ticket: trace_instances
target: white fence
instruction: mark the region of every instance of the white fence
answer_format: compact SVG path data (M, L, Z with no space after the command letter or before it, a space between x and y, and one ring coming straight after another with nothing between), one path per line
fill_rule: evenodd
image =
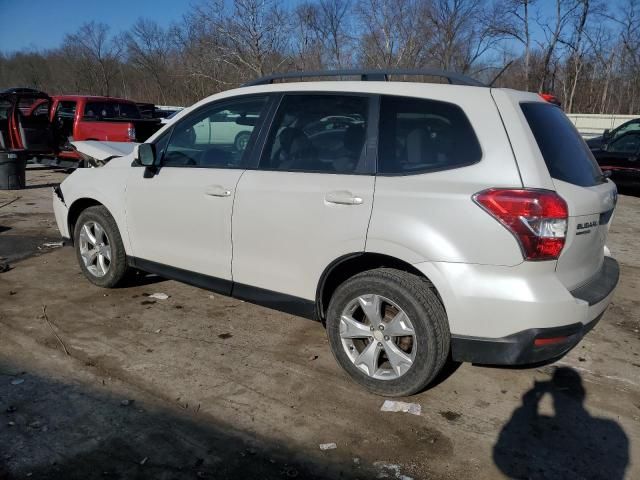
M605 129L613 129L627 121L638 117L632 115L584 114L566 114L574 124L583 137L588 138L601 135Z

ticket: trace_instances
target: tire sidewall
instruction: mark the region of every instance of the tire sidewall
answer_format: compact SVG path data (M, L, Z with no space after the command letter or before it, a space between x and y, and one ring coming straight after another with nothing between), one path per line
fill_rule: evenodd
M428 318L429 314L424 306L401 286L373 276L357 276L338 287L331 300L327 313L327 333L332 352L337 361L353 379L375 393L390 396L405 396L410 395L423 388L428 381L435 375L433 371L437 369L437 343ZM391 380L380 380L370 377L354 365L343 347L340 335L340 318L343 310L348 303L359 296L368 294L377 294L385 297L392 301L408 315L416 333L416 343L417 349L415 358L409 370L399 378Z
M76 223L74 230L74 243L77 259L83 273L93 284L103 287L109 287L114 285L118 279L116 279L120 274L118 270L118 264L125 254L121 247L121 243L118 230L114 231L112 223L112 218L108 218L106 213L91 207L80 214ZM109 269L106 275L99 277L94 275L88 270L80 253L80 232L85 223L91 221L98 223L104 230L111 248L111 260Z

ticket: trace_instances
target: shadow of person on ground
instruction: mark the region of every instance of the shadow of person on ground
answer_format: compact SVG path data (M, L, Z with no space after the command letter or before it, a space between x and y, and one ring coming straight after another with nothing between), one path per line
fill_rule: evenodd
M614 420L592 417L584 407L586 393L579 373L572 368L562 367L556 369L551 381L535 382L535 386L524 394L522 406L515 410L509 422L503 427L493 451L494 462L503 473L511 478L524 479L562 478L622 480L629 462L629 440L623 430ZM545 394L551 395L555 416L539 414L540 403Z

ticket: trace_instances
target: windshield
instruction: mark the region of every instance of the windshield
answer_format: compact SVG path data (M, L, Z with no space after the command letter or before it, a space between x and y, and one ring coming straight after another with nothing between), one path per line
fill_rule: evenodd
M610 140L612 140L624 134L635 131L640 131L640 119L635 119L637 120L632 120L623 124L617 128L613 131Z
M539 102L521 103L521 108L533 134L552 178L580 186L587 187L597 185L603 181L602 173L589 148L571 122L559 108L551 104Z

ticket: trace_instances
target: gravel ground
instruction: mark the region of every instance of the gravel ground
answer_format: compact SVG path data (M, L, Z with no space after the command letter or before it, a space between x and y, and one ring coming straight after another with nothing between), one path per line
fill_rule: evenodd
M500 369L469 365L453 366L435 387L405 400L422 405L421 416L380 411L384 398L367 393L349 381L332 358L322 325L156 277L138 276L122 289L104 290L89 284L81 275L72 248L44 247L44 243L59 240L51 208L51 185L63 180L65 172L30 168L26 191L0 191L0 254L12 267L0 275L0 478L157 478L339 478L444 479L547 478L640 478L640 250L638 246L640 198L621 194L608 245L622 265L622 278L613 303L600 323L573 352L555 364L531 369ZM170 296L165 301L147 298L158 291ZM318 445L334 442L336 449L321 450Z

